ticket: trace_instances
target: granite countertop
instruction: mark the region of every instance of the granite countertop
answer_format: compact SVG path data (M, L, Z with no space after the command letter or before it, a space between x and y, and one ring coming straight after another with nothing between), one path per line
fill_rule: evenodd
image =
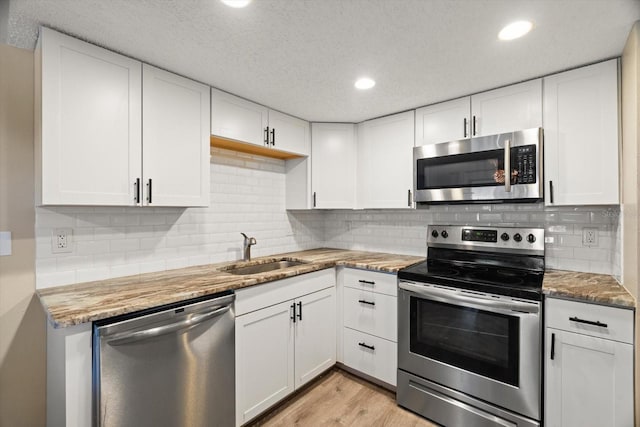
M424 257L371 252L323 248L256 258L251 263L265 263L278 259L301 260L308 263L281 270L249 275L234 275L223 270L244 264L240 262L228 262L111 279L43 289L36 291L51 323L56 329L93 321L229 290L235 290L268 282L328 268L338 265L391 273L417 262L424 260Z
M558 270L549 270L545 272L543 283L543 293L548 296L574 299L580 301L617 306L624 308L635 308L636 302L634 298L625 287L620 284L610 275Z

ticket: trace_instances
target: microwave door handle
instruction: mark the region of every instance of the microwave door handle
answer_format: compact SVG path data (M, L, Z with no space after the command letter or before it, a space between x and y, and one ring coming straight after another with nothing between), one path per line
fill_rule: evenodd
M511 192L511 172L510 157L511 146L510 141L508 138L505 142L504 155L504 166L505 192Z

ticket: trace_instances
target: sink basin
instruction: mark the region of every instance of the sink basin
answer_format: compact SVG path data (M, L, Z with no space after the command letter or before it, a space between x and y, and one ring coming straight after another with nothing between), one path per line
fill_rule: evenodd
M278 260L257 264L244 266L240 265L231 266L223 269L225 272L236 275L247 275L267 272L284 269L295 266L306 264L309 262L294 260L288 260L284 259L282 260Z

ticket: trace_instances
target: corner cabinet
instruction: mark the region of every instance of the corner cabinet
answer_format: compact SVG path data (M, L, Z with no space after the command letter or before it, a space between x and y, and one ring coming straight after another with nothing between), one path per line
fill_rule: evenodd
M537 79L449 101L416 109L415 146L427 145L532 128L542 127L542 79Z
M323 209L348 209L355 208L355 198L357 145L355 124L327 123L312 123L312 152L311 156L312 166L312 181L313 207Z
M414 111L409 111L377 119L366 121L358 125L357 192L357 208L412 208L413 170L414 122Z
M550 76L544 78L545 190L545 203L550 206L577 205L619 204L619 176L618 60L615 59Z
M209 87L200 84L46 28L42 28L35 53L36 75L36 165L37 204L45 205L160 206L208 206L209 195Z
M303 385L335 364L336 356L336 304L335 269L329 269L239 290L236 295L236 425L243 425L272 406Z
M286 159L298 156L308 156L310 152L310 137L309 122L279 112L219 90L211 88L211 135L224 139L213 143L222 148L236 149L262 155ZM272 152L239 146L238 143L274 151ZM288 156L277 151L293 154Z
M614 427L632 426L634 421L633 358L633 310L548 298L546 302L545 355L545 425L551 427L609 426Z

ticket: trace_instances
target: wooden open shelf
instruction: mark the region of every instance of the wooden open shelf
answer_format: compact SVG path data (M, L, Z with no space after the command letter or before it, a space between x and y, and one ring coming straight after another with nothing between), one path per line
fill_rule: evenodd
M286 152L277 149L245 143L212 135L210 138L210 145L214 147L236 151L240 152L285 160L304 157L299 155Z

